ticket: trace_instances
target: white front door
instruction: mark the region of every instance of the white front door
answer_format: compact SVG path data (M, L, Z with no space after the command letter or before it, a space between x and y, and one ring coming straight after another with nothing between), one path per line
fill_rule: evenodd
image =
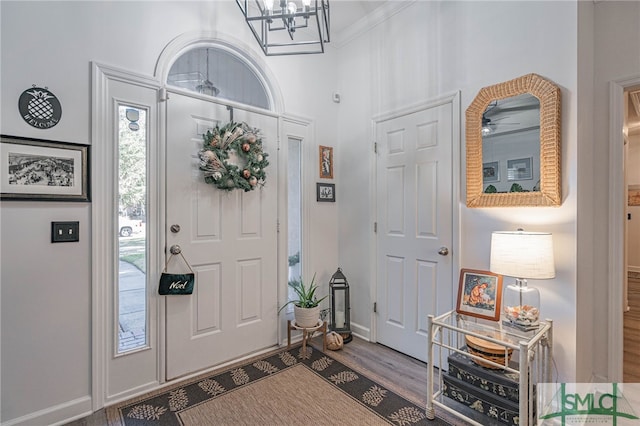
M167 367L166 376L168 380L224 362L275 345L277 338L277 118L236 109L234 121L243 121L261 130L265 152L269 153L266 183L262 188L247 192L238 189L228 192L206 183L198 166L199 160L197 154L202 147L204 133L218 124L222 126L229 121L229 112L225 106L171 92L167 105L167 162L166 226L167 256L171 246L178 245L197 276L192 296L166 296L166 347ZM175 256L168 269L181 267Z
M451 254L444 254L446 250L452 250L453 230L452 208L453 204L452 194L453 104L445 104L378 121L376 125L376 139L378 143L377 170L377 296L377 341L425 362L427 354L427 315L445 312L453 306L452 291L453 283Z

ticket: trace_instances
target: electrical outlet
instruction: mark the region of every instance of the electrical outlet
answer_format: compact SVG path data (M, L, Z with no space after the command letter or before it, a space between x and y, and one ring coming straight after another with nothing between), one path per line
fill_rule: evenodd
M66 242L79 242L79 222L51 222L51 243Z

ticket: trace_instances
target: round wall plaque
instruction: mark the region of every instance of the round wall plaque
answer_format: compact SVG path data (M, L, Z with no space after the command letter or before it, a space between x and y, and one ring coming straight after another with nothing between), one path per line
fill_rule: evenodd
M62 112L61 104L55 95L46 88L35 87L35 84L31 89L27 89L20 95L18 108L23 119L31 126L41 129L48 129L57 125L60 120Z

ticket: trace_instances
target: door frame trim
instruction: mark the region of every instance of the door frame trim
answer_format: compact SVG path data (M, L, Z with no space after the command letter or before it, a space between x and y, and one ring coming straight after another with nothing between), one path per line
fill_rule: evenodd
M315 166L314 157L316 144L314 139L315 131L313 119L292 114L284 114L280 116L278 133L279 169L279 195L278 214L279 226L278 239L279 261L278 275L279 279L278 290L278 308L282 307L281 303L286 303L288 295L288 183L287 175L289 163L288 150L288 142L289 138L301 140L302 195L301 200L302 228L301 232L302 244L302 276L309 276L311 269L310 261L306 260L311 250L310 235L311 231L310 218L312 194L306 188L313 188L313 180L306 170ZM282 314L278 314L278 342L281 346L287 344L286 338L287 328L287 319L292 317L285 310Z
M113 337L110 333L110 328L113 321L113 314L110 310L110 290L114 281L112 224L113 218L108 214L113 204L113 181L110 177L114 171L107 168L113 162L105 163L104 159L113 157L113 144L111 140L113 129L110 122L109 79L158 91L163 86L151 78L91 61L92 87L91 137L93 153L91 161L93 194L91 213L92 252L91 257L92 322L91 357L91 390L93 411L101 409L107 402L111 403L154 388L163 381L163 376L160 368L164 343L162 322L158 320L164 316L163 304L158 301L154 307L156 314L153 318L148 312L149 327L157 332L158 369L156 376L158 381L141 385L123 394L114 395L111 399L107 394L108 370L111 354L109 350L109 342ZM159 119L164 104L158 103L158 115L152 124L159 143L156 169L148 169L154 174L159 186L155 203L163 203L164 189L163 178L160 165L164 163L163 143L164 139L164 132ZM164 246L164 234L158 231L164 229L161 217L156 217L157 226L150 232L156 232L158 236L156 243L160 246ZM149 255L149 266L159 265L160 258L150 254L161 252L150 242ZM149 204L148 212L157 207ZM152 303L154 299L148 298L148 303Z
M624 253L625 236L624 231L626 196L626 189L624 185L624 170L622 166L624 159L624 137L623 133L624 117L624 92L627 88L640 85L640 76L635 76L609 82L609 218L608 229L609 238L608 263L608 280L610 284L610 295L608 303L609 330L608 337L608 381L613 382L623 382L624 337L623 328L624 323L623 314L625 258Z
M452 204L452 247L450 247L452 278L456 277L460 262L458 251L460 245L460 200L461 168L460 164L461 128L461 107L460 98L462 93L458 90L425 101L398 109L374 115L371 120L371 130L372 140L376 141L376 128L380 122L450 103L452 107L452 156L451 160L452 186L451 198ZM370 291L372 304L377 301L377 255L378 249L377 238L374 233L374 244L371 244L369 256L370 260ZM369 207L372 214L374 223L378 222L376 206L378 198L377 177L377 154L372 150L370 165L370 180L372 184L373 195L370 199ZM377 316L372 307L370 317L369 341L377 342ZM452 294L451 304L453 305L455 295Z

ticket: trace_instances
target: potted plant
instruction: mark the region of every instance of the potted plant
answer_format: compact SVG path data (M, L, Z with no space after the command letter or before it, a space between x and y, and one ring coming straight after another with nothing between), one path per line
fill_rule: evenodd
M295 323L298 327L309 328L316 326L320 317L320 304L327 296L318 299L315 293L318 287L315 283L315 273L309 286L306 287L301 277L299 280L289 280L288 285L296 292L297 298L288 302L279 309L278 313L288 305L294 303L294 315Z

